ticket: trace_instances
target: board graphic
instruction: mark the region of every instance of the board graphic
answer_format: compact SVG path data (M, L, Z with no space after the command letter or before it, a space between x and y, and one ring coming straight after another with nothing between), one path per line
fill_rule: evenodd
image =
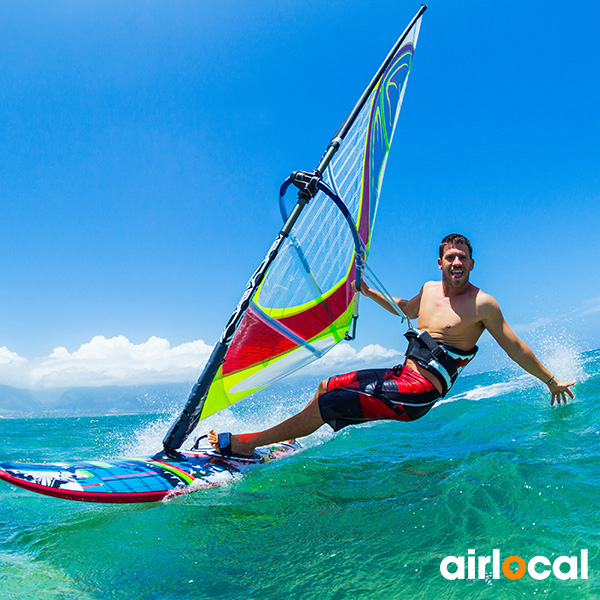
M181 453L182 460L160 459L153 457L130 458L102 461L84 461L76 463L20 463L0 462L0 479L31 491L70 500L109 503L125 503L154 502L213 486L225 484L264 464L292 453L300 448L299 443L280 443L257 449L250 459L237 456L225 457L209 448Z

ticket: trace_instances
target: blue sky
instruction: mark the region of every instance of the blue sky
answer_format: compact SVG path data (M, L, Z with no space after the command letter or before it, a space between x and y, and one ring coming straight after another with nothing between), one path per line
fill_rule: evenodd
M14 365L32 364L63 346L70 358L97 336L120 339L106 351L122 357L149 350L146 341L154 335L185 354L193 341L203 340L201 353L215 342L249 278L281 226L276 193L281 182L293 169L313 170L332 135L420 3L403 1L359 2L260 1L178 2L116 2L106 1L6 2L0 5L0 250L3 256L0 304L0 346L5 347L4 382L19 383L7 374ZM473 281L498 299L510 324L535 348L544 339L571 339L581 350L600 346L600 287L597 258L600 218L600 85L597 74L599 7L589 0L571 10L559 1L431 2L424 18L419 43L386 174L371 252L372 267L394 295L413 296L426 279L437 279L436 250L440 237L451 231L465 232L475 245ZM402 351L402 327L378 307L363 302L357 350L371 343Z

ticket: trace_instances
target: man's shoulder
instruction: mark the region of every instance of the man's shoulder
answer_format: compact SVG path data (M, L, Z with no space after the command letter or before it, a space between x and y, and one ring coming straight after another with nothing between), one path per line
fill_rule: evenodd
M491 294L487 293L477 287L476 298L477 306L479 310L490 311L495 311L500 310L499 304L496 300Z
M442 285L441 281L436 281L432 280L424 283L421 289L421 291L426 291L436 289L441 289Z

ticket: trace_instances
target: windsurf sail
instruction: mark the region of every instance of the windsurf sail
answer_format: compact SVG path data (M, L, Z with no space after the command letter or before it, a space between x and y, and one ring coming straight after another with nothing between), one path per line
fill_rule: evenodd
M337 131L314 173L294 172L283 184L280 191L280 204L284 225L265 258L248 283L244 294L213 351L180 416L170 429L163 442L165 451L172 455L182 445L199 421L231 405L321 357L340 341L353 338L358 314L358 296L352 291L351 282L356 280L358 286L370 244L385 167L411 67L425 5L423 5L398 40L352 110ZM297 200L289 214L286 205L286 194L292 186L298 188Z

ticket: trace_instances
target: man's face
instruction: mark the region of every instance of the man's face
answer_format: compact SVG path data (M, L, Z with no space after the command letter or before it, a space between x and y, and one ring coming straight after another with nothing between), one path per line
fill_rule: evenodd
M442 258L438 260L438 265L442 273L442 280L451 287L458 288L463 286L469 282L469 274L472 270L474 266L474 261L470 257L468 246L461 244L456 245L445 245Z

